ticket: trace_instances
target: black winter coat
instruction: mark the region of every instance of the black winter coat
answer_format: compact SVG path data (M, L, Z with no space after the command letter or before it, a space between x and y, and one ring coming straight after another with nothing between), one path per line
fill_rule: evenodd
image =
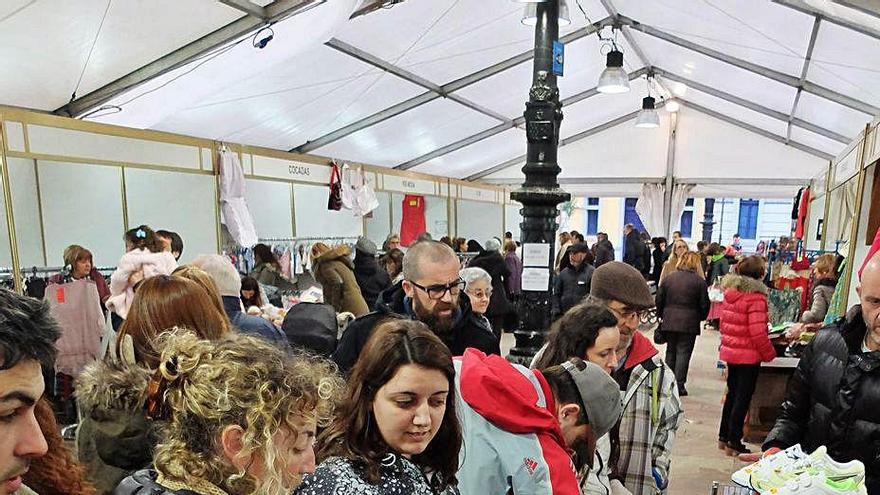
M644 272L645 268L645 260L644 251L646 248L644 244L641 240L639 234L635 229L627 235L625 239L624 262L634 267L640 272Z
M661 284L656 295L656 303L657 313L661 319L660 331L692 334L699 334L701 330L701 322L707 317L710 307L707 284L704 279L692 271L677 271L668 275Z
M861 351L867 329L861 313L861 306L854 306L846 317L819 331L806 349L794 374L789 381L787 393L775 425L763 445L764 450L774 447L785 449L797 443L801 444L804 451L809 452L822 445L826 445L830 456L841 463L856 459L865 464L867 492L871 494L880 493L880 404L880 351L865 353Z
M709 263L707 273L707 284L710 286L720 282L720 278L726 275L730 272L730 266L729 262L725 257Z
M670 252L670 248L665 251L661 251L659 248L655 248L652 253L653 261L653 266L651 274L651 278L655 283L659 284L660 277L663 269L664 264L667 258L666 254Z
M370 311L374 311L376 301L380 293L392 286L390 277L386 271L380 267L375 257L356 250L354 261L354 272L357 283L361 290L362 295Z
M511 306L506 294L506 280L511 275L510 270L505 260L499 252L495 251L484 251L471 260L467 267L478 267L488 272L492 279L492 294L489 305L486 312L486 316L490 318L506 315L511 312Z
M579 303L590 293L592 276L595 269L592 265L584 262L577 269L572 266L566 268L554 279L554 288L551 301L552 305L552 314L554 318L560 316Z
M596 269L604 264L614 260L614 248L610 241L604 240L605 241L600 241L593 245L592 249L595 260L593 264Z
M342 372L347 373L352 368L376 325L383 319L397 317L406 318L411 316L404 301L405 293L400 282L381 294L376 304L376 311L360 317L349 324L338 344L332 358ZM450 350L453 356L461 356L466 348L475 348L487 354L500 354L500 342L487 325L484 320L468 310L460 310L457 321L449 335L438 335ZM460 294L459 298L467 296Z

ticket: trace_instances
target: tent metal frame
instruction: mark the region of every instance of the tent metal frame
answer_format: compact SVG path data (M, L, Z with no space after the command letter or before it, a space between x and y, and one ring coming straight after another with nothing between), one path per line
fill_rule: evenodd
M609 25L620 28L632 51L645 66L630 74L639 77L647 73L683 83L712 96L785 122L787 126L785 138L684 99L678 99L683 105L773 140L825 159L832 158L828 154L790 139L793 125L842 143L852 141L845 136L812 123L795 117L801 94L806 92L869 115L880 114L880 108L809 81L807 76L820 23L826 21L880 40L880 32L813 8L799 0L771 0L775 3L815 17L801 77L795 77L724 53L669 33L620 14L611 0L599 0L610 16L562 37L562 43L570 43L591 35ZM529 50L445 84L439 85L337 39L331 39L326 46L429 90L289 150L307 153L442 97L497 120L501 124L400 164L396 168L406 170L524 124L522 117L510 118L454 93L459 90L517 66L533 58L533 51ZM263 26L282 20L320 4L327 0L276 0L263 8L245 0L219 0L222 4L243 11L246 15L142 67L55 110L59 114L77 116L101 105L122 93L187 64L201 56L253 32ZM633 30L798 89L790 114L786 114L707 86L653 66L634 38ZM561 140L560 145L571 143L634 118L636 111ZM870 7L865 0L835 0L835 2L880 18L880 9ZM521 161L521 156L468 176L466 180L477 180ZM595 88L568 98L564 103L571 104L596 95Z

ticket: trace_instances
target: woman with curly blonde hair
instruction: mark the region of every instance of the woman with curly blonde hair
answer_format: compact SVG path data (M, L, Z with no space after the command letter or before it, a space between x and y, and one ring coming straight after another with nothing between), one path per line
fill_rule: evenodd
M255 494L278 495L290 493L299 483L302 475L315 469L313 445L317 426L328 424L332 417L337 397L343 385L331 363L304 355L292 356L261 339L243 336L214 342L201 339L183 329L160 335L158 347L162 349L159 368L150 383L146 407L150 418L166 421L162 439L156 448L154 456L154 470L142 470L125 479L114 491L116 495L193 493L200 495L246 495Z

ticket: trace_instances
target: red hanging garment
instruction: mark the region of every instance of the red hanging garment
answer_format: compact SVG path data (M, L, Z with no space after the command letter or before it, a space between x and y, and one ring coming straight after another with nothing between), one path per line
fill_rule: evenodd
M426 232L425 206L424 197L417 195L406 195L403 200L402 207L402 218L400 232L400 240L402 246L409 246L422 234Z
M811 194L810 188L808 186L803 192L800 199L800 203L798 211L798 216L796 225L795 236L798 239L803 239L805 231L805 227Z

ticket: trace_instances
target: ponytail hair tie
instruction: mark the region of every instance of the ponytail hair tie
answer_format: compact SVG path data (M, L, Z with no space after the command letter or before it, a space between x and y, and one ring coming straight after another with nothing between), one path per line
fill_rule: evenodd
M139 229L135 232L135 236L138 238L142 239L146 239L147 235L145 231L143 229Z
M155 421L164 421L170 419L170 408L166 402L165 398L169 384L175 381L178 377L177 356L172 356L170 359L160 364L159 369L153 374L147 388L147 397L145 403L146 415L148 419Z

